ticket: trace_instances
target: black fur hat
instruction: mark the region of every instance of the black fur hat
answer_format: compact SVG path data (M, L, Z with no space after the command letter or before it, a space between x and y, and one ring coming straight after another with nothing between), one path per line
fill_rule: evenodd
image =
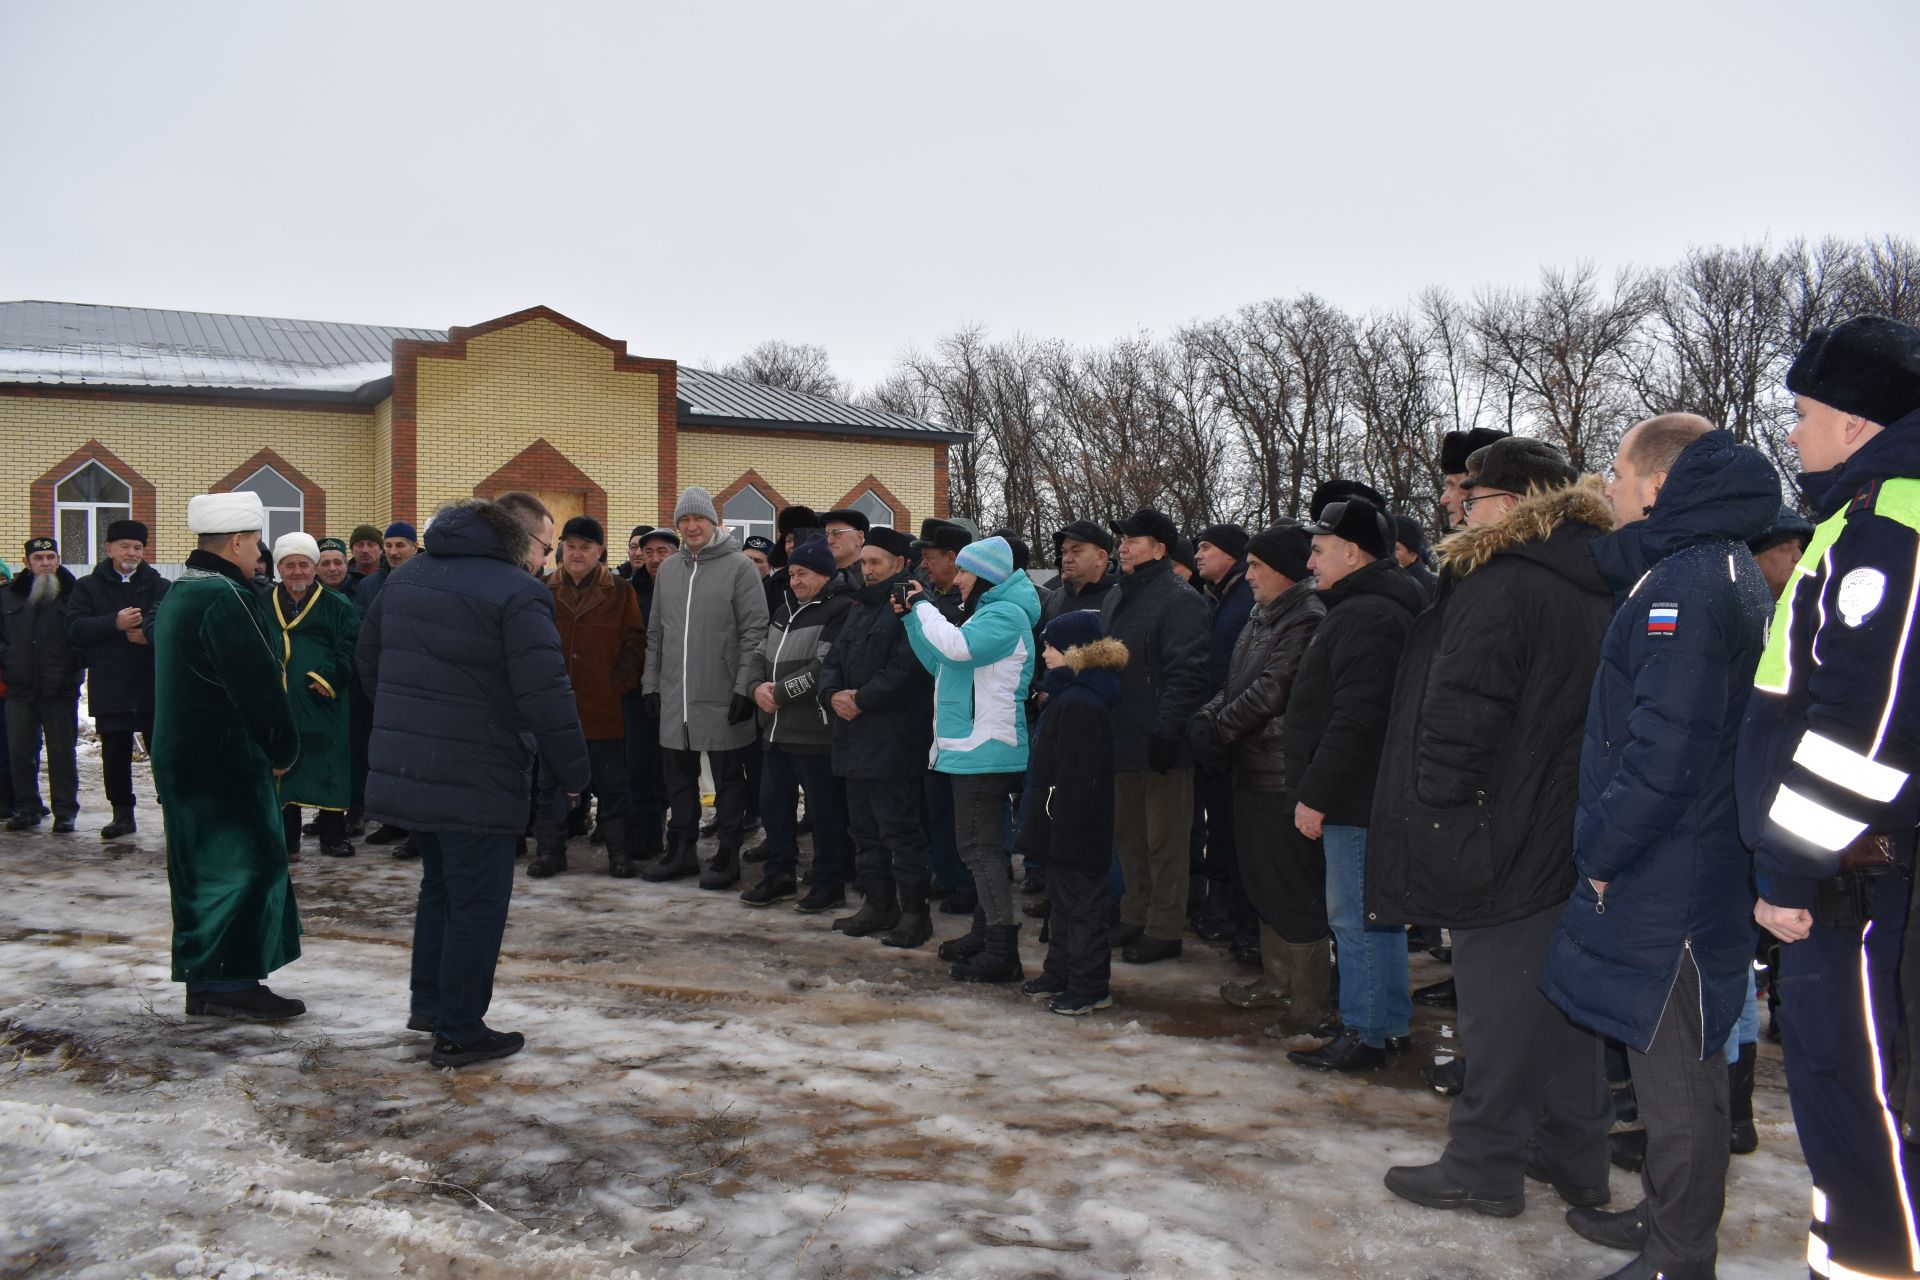
M1886 428L1920 408L1920 331L1885 317L1865 314L1809 334L1785 379L1788 390Z

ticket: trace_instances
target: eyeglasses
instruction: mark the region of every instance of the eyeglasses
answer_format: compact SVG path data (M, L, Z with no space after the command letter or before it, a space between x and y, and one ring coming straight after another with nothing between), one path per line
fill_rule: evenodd
M1494 497L1518 497L1519 495L1503 491L1477 492L1474 496L1463 499L1461 504L1463 512L1470 512L1476 504Z
M825 537L829 540L834 540L855 535L860 531L851 527L835 527L825 531Z
M537 535L530 535L533 541L543 548L543 559L551 556L553 552L554 548L553 544L547 542L537 537Z

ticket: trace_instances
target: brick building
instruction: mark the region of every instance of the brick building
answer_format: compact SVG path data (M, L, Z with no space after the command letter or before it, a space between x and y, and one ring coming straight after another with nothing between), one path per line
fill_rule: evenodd
M176 566L191 549L184 511L191 495L212 490L251 490L262 496L274 535L299 527L316 536L346 536L358 523L424 522L441 503L520 488L540 494L559 519L584 511L606 523L617 559L631 525L669 523L679 490L695 483L711 489L728 525L765 534L782 506L859 507L875 521L904 529L947 512L947 448L966 434L931 423L646 358L544 306L445 331L26 301L0 303L0 449L6 492L0 504L0 555L12 561L26 537L51 533L71 567L96 561L106 523L128 513L154 530L149 559Z

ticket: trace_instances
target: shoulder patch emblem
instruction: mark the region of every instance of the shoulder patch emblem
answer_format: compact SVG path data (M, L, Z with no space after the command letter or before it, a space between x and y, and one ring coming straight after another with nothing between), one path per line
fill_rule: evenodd
M1836 602L1843 621L1850 628L1858 628L1874 613L1883 601L1886 584L1885 574L1876 569L1863 567L1852 570L1841 580Z
M1662 602L1650 604L1647 618L1647 633L1649 637L1658 636L1671 637L1677 633L1679 617L1679 604L1672 602Z

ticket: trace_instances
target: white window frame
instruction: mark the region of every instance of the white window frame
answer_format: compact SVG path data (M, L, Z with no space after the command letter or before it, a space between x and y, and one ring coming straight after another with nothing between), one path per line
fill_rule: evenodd
M266 514L267 526L262 532L262 537L271 548L279 535L304 529L304 508L305 494L303 489L271 464L264 464L233 488L234 492L252 492L260 497ZM266 496L251 487L267 472L286 485L299 495L299 502L293 506L268 504ZM283 517L291 516L291 526L275 529L275 515Z
M131 519L133 490L132 484L97 459L88 459L54 485L54 527L52 534L59 549L62 564L68 566L92 565L105 554L103 544L105 527L116 519ZM126 489L127 496L125 502L73 501L59 498L59 490L90 468L95 468ZM69 557L68 541L63 535L64 524L63 515L67 512L85 512L87 524L86 558L76 560Z
M900 513L889 502L876 491L870 487L865 489L848 505L852 509L858 510L868 516L870 527L895 528ZM878 507L887 513L884 519L877 519L867 505L862 505L870 503Z
M773 540L777 526L778 507L769 496L752 483L748 483L722 503L722 522L729 529L737 533L743 544L747 537L758 535ZM749 493L763 503L770 515L766 519L742 517L736 518L730 514L728 509Z

